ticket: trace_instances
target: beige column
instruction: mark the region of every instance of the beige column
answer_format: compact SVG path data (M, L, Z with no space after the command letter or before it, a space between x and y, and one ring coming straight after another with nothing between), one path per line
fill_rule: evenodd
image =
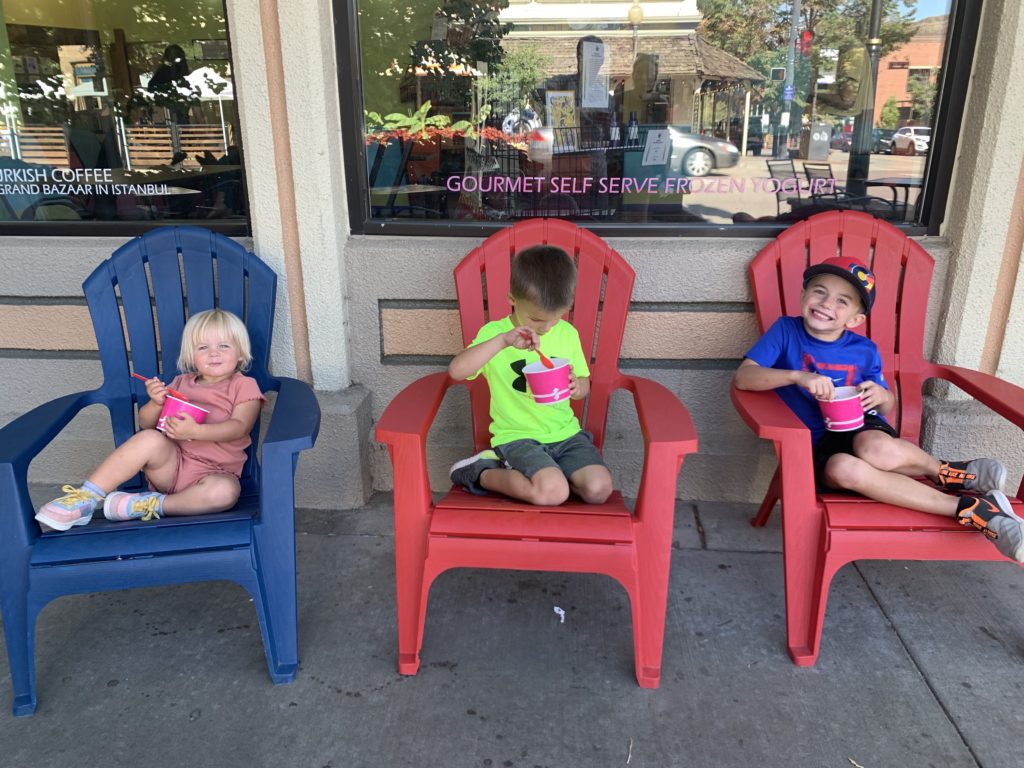
M1021 318L1022 273L1020 267L1022 240L1022 168L1024 164L1024 139L1020 131L1020 105L1024 103L1024 11L1019 0L996 0L985 4L971 85L963 111L963 124L944 230L950 239L952 251L946 286L946 304L936 352L939 360L993 373L998 371L1023 384Z
M295 377L298 373L290 307L291 277L285 257L279 198L279 178L276 172L276 143L270 127L270 101L259 0L229 0L227 8L232 51L235 89L238 94L238 104L255 252L278 273L278 290L275 327L271 353L274 373Z
M308 326L307 337L313 381L318 390L342 390L350 384L346 283L344 271L344 248L349 233L341 138L337 61L335 51L332 0L277 0L281 34L289 121L297 222L301 233L305 312ZM347 73L340 81L352 83L355 74Z
M308 379L319 390L342 390L350 384L342 253L347 232L332 11L328 0L228 0L228 11L236 73L256 253L280 271L278 325L275 335L275 370Z

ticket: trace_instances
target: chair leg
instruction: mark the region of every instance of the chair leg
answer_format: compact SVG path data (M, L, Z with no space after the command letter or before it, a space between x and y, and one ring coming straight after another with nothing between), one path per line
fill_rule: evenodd
M814 665L819 655L823 624L831 581L837 571L845 562L829 557L827 546L829 534L826 526L822 525L819 543L812 547L804 548L804 553L794 556L806 558L804 569L793 563L787 563L786 587L787 641L789 655L796 666L809 667Z
M5 638L14 698L13 703L13 716L26 716L34 714L37 706L35 683L35 665L34 650L36 611L29 608L26 590L20 588L28 584L17 584L14 591L6 584L2 610Z
M658 566L639 576L637 588L630 592L634 640L635 670L637 681L641 688L656 689L660 684L667 599L668 564L666 560L664 567Z
M295 679L298 667L297 632L297 616L295 566L283 569L271 576L264 575L254 599L261 628L269 675L274 684L292 683Z
M396 598L398 633L398 670L401 675L416 675L420 664L419 653L422 646L428 592L432 578L427 577L427 547L429 524L429 509L420 509L414 512L400 509L400 500L396 498L395 528Z
M661 476L671 480L663 483L643 482L637 499L635 532L638 564L634 590L630 590L633 625L636 677L641 688L659 688L661 671L671 553L672 532L675 504L675 476L666 473ZM648 462L654 461L649 455Z
M759 509L757 513L751 522L752 526L758 527L762 527L766 525L776 503L780 499L781 485L780 470L777 469L772 479Z
M398 672L403 675L414 675L418 672L424 631L428 592L432 580L425 577L423 560L403 563L397 555L399 545L396 540L396 575L398 638Z

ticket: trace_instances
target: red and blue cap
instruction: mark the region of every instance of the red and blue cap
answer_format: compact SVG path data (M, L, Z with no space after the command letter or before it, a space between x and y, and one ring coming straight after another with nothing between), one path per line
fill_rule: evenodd
M853 258L840 256L827 259L806 269L803 275L804 288L814 276L825 274L835 275L846 280L857 290L866 314L870 313L876 294L876 282L874 273L865 265Z

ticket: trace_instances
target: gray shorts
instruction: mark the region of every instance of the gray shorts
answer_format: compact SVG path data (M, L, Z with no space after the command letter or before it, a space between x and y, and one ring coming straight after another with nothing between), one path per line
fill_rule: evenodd
M582 430L568 439L553 443L543 443L528 439L514 441L494 447L495 452L512 468L520 471L529 479L540 470L550 467L558 467L567 478L583 467L595 465L606 466L592 439L592 435L586 431Z

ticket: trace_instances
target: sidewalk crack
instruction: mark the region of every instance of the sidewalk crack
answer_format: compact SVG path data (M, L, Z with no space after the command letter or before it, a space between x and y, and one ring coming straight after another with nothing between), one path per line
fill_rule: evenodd
M692 505L696 528L699 538L701 550L708 550L705 530L699 512L699 506L697 503L693 503Z

